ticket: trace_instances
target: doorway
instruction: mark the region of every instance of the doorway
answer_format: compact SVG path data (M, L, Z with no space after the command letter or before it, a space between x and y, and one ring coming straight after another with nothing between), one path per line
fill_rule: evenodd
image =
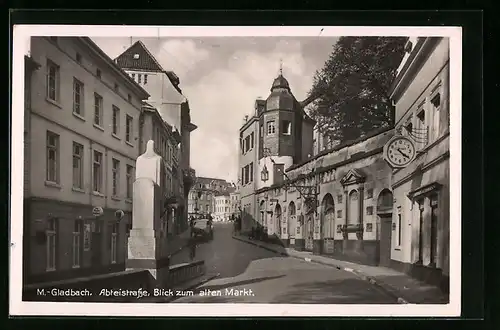
M379 215L380 219L381 228L380 233L380 251L379 256L380 260L379 262L380 266L390 267L391 253L392 229L392 214L387 215L386 214L382 215Z
M312 215L307 215L306 226L306 230L305 249L308 251L313 251L313 237L314 239L313 230L314 230L313 226L313 222Z
M102 240L102 226L100 222L96 221L94 223L93 229L94 229L91 234L91 261L92 267L98 267L102 266L102 256L103 254L101 250L102 248L102 244L101 246Z

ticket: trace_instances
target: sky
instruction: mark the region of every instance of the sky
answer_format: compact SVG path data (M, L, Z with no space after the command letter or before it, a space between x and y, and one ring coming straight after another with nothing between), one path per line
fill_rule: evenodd
M243 124L245 115L253 114L256 98L267 99L273 80L278 76L281 62L284 77L289 81L292 92L299 101L305 99L311 87L315 71L322 68L338 38L329 36L318 37L200 37L148 38L120 37L91 37L113 60L133 43L140 39L157 59L164 69L174 71L180 79L180 87L184 95L189 100L192 122L199 127L191 134L191 167L195 169L197 176L212 177L237 182L239 170L238 160L239 150L239 129Z

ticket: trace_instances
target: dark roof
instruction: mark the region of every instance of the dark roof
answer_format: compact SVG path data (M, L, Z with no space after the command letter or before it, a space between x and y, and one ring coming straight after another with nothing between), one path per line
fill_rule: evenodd
M288 82L286 78L281 74L280 74L274 81L271 88L271 91L273 91L279 88L287 89L290 90L290 87Z
M128 86L131 87L141 95L141 99L149 99L150 94L145 90L138 84L119 66L89 37L77 37L83 44L89 48L96 54L100 57L108 64L110 68L120 75L123 79L123 80L127 82Z
M126 69L134 69L148 71L164 72L165 71L154 57L149 51L143 43L139 40L131 46L115 59L115 61L121 68Z

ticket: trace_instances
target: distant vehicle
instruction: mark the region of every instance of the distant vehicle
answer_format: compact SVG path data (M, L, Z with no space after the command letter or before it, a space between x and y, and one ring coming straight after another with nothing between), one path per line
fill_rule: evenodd
M193 222L191 229L191 235L194 237L199 237L204 238L213 239L213 231L212 220L208 219L204 218L206 219L194 219Z

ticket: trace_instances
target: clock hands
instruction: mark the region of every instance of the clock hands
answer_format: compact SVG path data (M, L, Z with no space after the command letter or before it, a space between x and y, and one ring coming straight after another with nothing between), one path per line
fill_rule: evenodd
M397 148L397 151L406 158L410 158L408 155L403 152L402 152L400 148Z

